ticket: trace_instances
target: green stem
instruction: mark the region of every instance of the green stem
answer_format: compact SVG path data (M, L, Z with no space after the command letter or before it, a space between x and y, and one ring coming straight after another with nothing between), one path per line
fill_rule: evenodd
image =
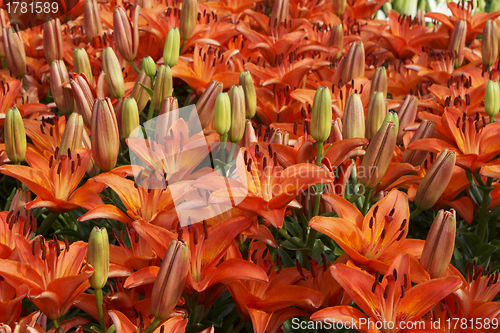
M289 236L287 232L282 229L277 229L278 233L288 241L298 248L302 248L303 246L303 244L301 244L291 237Z
M130 66L138 73L140 73L140 69L137 67L133 61L129 61Z
M492 189L491 188L493 178L489 177L487 179L486 186L482 187L483 195L481 207L479 216L478 235L483 243L487 242L488 234L488 226L486 216L488 206L489 202L489 196Z
M231 143L230 151L229 154L229 158L227 162L228 163L232 161L233 159L234 154L236 146L236 144L235 143Z
M314 206L313 216L318 216L319 214L321 199L321 185L316 185L316 192ZM307 247L311 249L313 248L316 237L317 231L311 228L310 228L308 237L307 242ZM321 162L323 154L323 142L318 142L317 145L317 157L316 162L317 166L321 166Z
M102 308L103 302L103 294L102 289L95 289L95 293L97 308L100 324L100 328L102 333L104 333L106 332L106 328L104 320L103 307Z
M490 123L494 123L495 121L494 116L490 116L489 119L490 119Z
M161 321L162 320L156 317L155 317L153 322L147 327L143 333L151 333L160 323Z
M185 46L187 41L185 40L184 39L180 48L180 54L182 54L182 52Z
M417 208L417 209L413 211L410 215L410 220L414 218L419 215L422 211L421 209Z
M227 134L225 134L220 136L221 154L221 161L226 161L225 155L226 151Z
M61 327L58 319L53 319L52 322L53 322L53 326L54 326L56 332L59 328L61 332L65 332L61 329L63 328Z
M191 325L193 325L197 324L198 308L198 303L199 293L195 291L194 291L191 302L192 313L191 311L190 317Z
M240 320L240 321L237 326L236 326L232 332L233 333L238 333L245 327L246 323L244 320Z
M54 221L58 218L59 214L51 213L44 219L44 220L41 225L37 230L38 234L42 235L46 232L48 231Z
M362 214L365 215L367 214L369 207L370 200L373 189L368 189L365 194L365 195L362 208Z
M147 121L150 121L153 117L154 113L155 109L154 111L154 106L152 101L150 101L150 103L148 113Z

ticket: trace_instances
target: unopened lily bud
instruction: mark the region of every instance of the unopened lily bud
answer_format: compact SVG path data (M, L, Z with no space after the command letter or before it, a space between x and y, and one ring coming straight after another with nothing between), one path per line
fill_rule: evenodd
M114 38L117 49L125 61L132 61L136 58L139 42L138 22L139 14L139 7L136 6L134 18L134 26L130 21L125 11L122 7L118 6L114 8L113 19Z
M408 95L404 101L398 113L398 116L400 124L397 142L398 144L402 143L405 132L404 128L414 122L416 117L418 105L418 98L412 95Z
M142 69L137 78L134 86L129 96L133 98L137 101L137 105L139 113L143 111L150 98L149 93L144 89L142 85L147 86L145 87L151 88L151 79L148 75Z
M343 26L340 22L340 24L334 24L330 32L329 45L331 47L338 47L339 51L333 55L333 57L332 61L336 60L342 56L343 43L344 37Z
M83 138L84 124L82 116L75 112L73 112L69 117L67 122L62 136L61 141L59 152L59 156L65 155L69 155L68 150L73 151L76 149L81 147Z
M163 65L159 68L157 76L155 80L154 91L152 100L154 109L159 110L162 102L166 97L172 96L173 90L173 81L171 69L168 65Z
M253 118L256 114L257 100L255 88L251 74L247 71L248 72L241 72L239 79L239 85L243 88L245 97L246 114L246 118L249 119Z
M464 57L463 50L465 48L465 44L467 31L467 21L461 20L456 23L449 41L449 50L452 54L455 60L454 64L455 68L462 66L463 61Z
M154 317L160 319L166 319L174 309L182 295L189 269L189 253L187 245L182 241L175 239L171 243L167 250L160 267L157 277L153 286L151 297L151 312Z
M343 126L342 122L340 118L336 118L332 123L331 131L329 139L327 141L328 143L332 143L341 141L345 138L344 137L342 132Z
M88 41L92 41L95 37L103 35L102 24L98 5L96 0L87 0L84 7L84 11L83 20L85 32L85 36Z
M250 147L252 143L254 143L258 142L255 131L250 120L247 119L246 121L244 139L243 146L247 148L249 148Z
M157 72L157 68L155 63L153 59L149 56L147 56L143 58L141 64L141 70L144 70L147 76L152 77L154 77L155 76Z
M415 166L420 166L424 162L428 155L428 151L407 149L402 153L401 163L409 163ZM420 139L427 138L434 138L434 132L435 126L433 122L429 120L423 120L419 126L411 139L409 143L412 143Z
M74 109L75 105L73 93L69 84L70 82L69 75L65 65L64 61L60 60L55 60L52 64L50 68L50 83L52 95L55 103L60 112L64 115L68 115L72 113Z
M123 140L128 138L133 131L140 125L139 118L139 112L137 103L134 98L125 98L122 105L122 132L121 130Z
M345 59L342 75L342 82L346 83L357 78L364 76L365 66L365 53L364 46L362 42L352 42L351 46Z
M388 105L385 97L383 92L374 92L370 97L367 109L366 117L365 130L365 135L366 139L370 140L377 132L381 126L388 112Z
M272 9L269 23L272 30L272 34L278 36L282 33L281 24L285 23L288 18L290 9L289 0L276 0L273 5Z
M48 64L52 64L53 61L58 60L62 60L64 55L63 46L61 27L59 19L56 19L45 22L43 30L43 47L45 59L46 59Z
M124 77L123 76L119 61L115 53L111 47L105 47L102 52L102 65L105 76L106 86L108 90L113 97L118 99L124 95L125 89Z
M14 164L18 164L24 161L26 152L27 144L25 130L22 117L18 109L15 107L7 110L5 118L4 127L4 134L5 148L7 156Z
M231 126L231 103L229 97L227 93L219 92L215 101L214 112L214 124L215 130L220 136L224 136L228 133Z
M83 121L85 125L89 128L91 127L91 121L92 109L95 98L94 94L93 94L86 76L84 75L76 75L72 81L70 78L70 82L75 102L75 110L83 117Z
M163 53L164 64L172 67L176 65L178 61L179 57L180 49L180 34L178 28L171 28L168 33Z
M451 179L456 160L456 156L455 152L444 148L438 157L429 169L419 185L415 197L415 205L421 210L426 210L434 206L445 190Z
M357 94L350 94L347 99L344 112L343 119L343 136L345 139L360 138L364 138L365 132L365 127L364 110L362 102L360 96Z
M488 20L484 26L483 30L481 50L482 50L482 57L484 66L489 67L495 63L498 56L498 31L496 22L492 20Z
M433 222L425 242L420 260L420 264L429 274L432 279L443 277L443 276L451 261L455 244L456 226L456 217L455 210L451 209L448 213L443 210L440 210Z
M484 106L486 114L490 117L490 119L494 118L499 113L500 109L500 87L498 81L494 81L490 80L487 84L484 99Z
M313 101L311 117L311 134L316 142L325 142L329 138L331 130L332 120L332 112L331 95L328 87L319 87L316 92Z
M333 9L335 14L339 17L341 17L344 13L346 8L347 2L346 0L333 0Z
M92 288L97 289L101 289L107 284L109 269L109 240L106 228L100 228L96 226L91 232L89 239L87 253L87 261L95 270L93 274L89 279L89 282Z
M244 134L245 126L245 117L246 113L245 108L245 97L243 89L241 86L232 86L229 91L228 95L230 100L231 110L231 126L228 133L228 140L233 143L236 143L242 139Z
M383 92L384 94L384 99L387 95L387 89L388 85L387 78L387 73L385 67L378 67L375 71L372 79L370 91L370 96L375 92Z
M93 106L91 124L91 139L92 157L99 168L104 171L110 171L115 167L119 151L120 144L119 141L119 134L115 112L109 98L105 100L96 99Z
M198 5L197 0L184 0L182 3L180 22L179 28L180 36L184 42L188 40L193 36L196 25L197 16L198 10Z
M162 143L164 142L164 138L166 137L175 121L179 120L179 107L177 98L170 96L163 100L160 108L159 115L157 118L156 128L156 132L158 136L158 140Z
M372 189L376 187L384 175L391 161L396 142L399 124L396 113L391 112L387 115L386 119L369 144L362 162L360 174L359 183L363 184L368 189Z
M202 128L204 128L211 122L214 117L214 108L218 93L222 92L223 88L223 84L219 81L213 80L206 89L200 97L196 105L197 112Z
M78 49L80 48L76 48L73 52L73 70L75 74L79 74L84 73L90 85L93 86L94 80L91 67L89 58L87 52L84 48Z
M2 37L5 54L5 61L7 62L8 68L16 78L23 78L26 73L26 55L24 45L21 37L19 33L14 31L14 29L9 27L3 29Z

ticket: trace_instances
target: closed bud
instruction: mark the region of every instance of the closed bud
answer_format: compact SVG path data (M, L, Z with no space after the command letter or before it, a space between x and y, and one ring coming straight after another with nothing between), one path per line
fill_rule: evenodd
M415 205L421 210L426 210L434 206L444 192L450 181L452 176L456 160L456 153L447 149L443 149L443 150L431 166L418 186L415 198Z
M96 99L93 106L91 124L91 141L92 157L99 168L104 171L110 171L115 167L119 151L119 134L115 112L109 98L105 100Z
M214 108L218 95L223 89L223 85L220 81L213 80L202 94L196 104L196 107L198 115L202 128L205 128L213 120L214 116Z
M198 5L197 0L184 0L182 3L180 22L179 27L180 37L185 41L189 40L193 36L196 25L197 16L198 12Z
M404 128L410 124L414 123L417 113L418 101L417 97L412 95L408 95L404 101L398 113L400 125L399 129L397 142L398 144L402 143L405 132Z
M325 142L329 138L331 130L332 120L332 112L331 95L328 87L319 87L316 92L313 101L311 117L311 134L314 139L318 142Z
M342 82L346 83L357 78L364 76L365 66L365 53L364 46L362 42L353 42L349 50L344 63L342 74Z
M81 147L83 138L84 124L82 116L77 113L73 112L69 117L67 122L61 139L61 143L59 148L59 155L68 155L68 150L73 151L76 149Z
M4 134L5 148L7 156L14 164L18 164L24 161L26 152L27 144L25 130L22 117L18 109L14 107L7 110L4 123Z
M75 74L85 74L85 75L91 87L94 85L94 80L91 67L89 58L87 52L84 48L78 49L80 48L76 48L73 52L73 70Z
M141 64L141 70L144 70L147 76L152 77L154 77L155 76L157 72L157 68L155 63L153 59L149 56L147 56L143 58Z
M372 139L382 125L383 122L388 112L388 105L385 97L383 92L374 92L370 97L367 109L366 117L365 130L365 136L368 140Z
M156 128L156 132L158 136L158 141L159 139L161 144L174 123L179 119L179 107L177 98L170 96L163 100L160 108L159 115L156 119L157 119Z
M237 143L243 138L245 127L245 117L246 113L245 108L245 97L243 89L241 86L232 86L229 91L228 95L230 100L231 114L231 125L228 134L228 140L233 143Z
M159 110L162 102L166 97L172 96L173 90L173 81L171 69L168 65L162 65L159 69L155 82L154 87L153 100L153 106L155 110Z
M125 60L130 62L134 60L137 54L139 42L138 22L139 14L139 7L136 7L134 17L134 26L130 21L125 11L122 7L118 6L114 8L113 19L114 39L118 51Z
M58 60L62 60L64 55L62 38L61 27L59 19L55 19L48 21L44 24L43 33L43 47L45 59L46 59L48 64L52 64L53 61Z
M151 297L151 312L154 317L160 319L166 319L174 309L182 295L189 269L189 251L187 245L182 241L175 239L171 243L167 250L160 267L157 277L153 286Z
M370 91L370 96L375 92L383 92L384 94L384 98L388 97L387 96L387 86L388 88L387 73L385 67L378 67L375 71L372 79Z
M341 17L344 13L346 8L347 2L346 0L333 0L333 10L335 14L339 17Z
M490 117L490 119L494 118L499 113L500 109L500 87L498 81L494 81L490 80L487 84L484 99L484 106L486 114Z
M14 31L14 29L9 27L3 29L2 37L5 54L5 60L7 63L8 68L16 78L23 78L26 73L26 55L24 45L21 37L19 33Z
M402 154L401 163L409 163L415 166L420 166L424 162L427 157L429 151L419 150L406 149ZM420 139L429 138L434 138L434 132L435 126L433 122L428 120L423 120L417 129L410 141L410 144Z
M239 85L243 88L245 97L246 117L248 120L254 117L256 113L257 101L256 93L255 88L251 74L247 71L248 72L241 72L239 79Z
M497 26L496 22L492 20L488 20L485 25L483 29L481 51L482 49L482 57L484 66L489 67L495 63L498 56L498 33Z
M455 68L461 67L463 62L464 56L463 51L465 47L466 36L467 34L467 21L461 20L456 23L449 41L449 50L452 54L455 60L454 64Z
M364 138L365 132L365 127L364 110L362 102L360 96L357 94L350 94L347 99L344 112L343 119L343 139Z
M89 128L91 127L91 123L92 109L95 98L86 76L85 77L86 74L76 75L74 79L69 81L73 92L73 96L75 101L75 110L83 117L83 121L85 125Z
M248 148L254 143L258 142L255 131L250 120L247 119L246 122L245 127L245 131L243 145L244 147Z
M68 115L72 113L75 107L75 103L73 95L73 91L71 89L69 75L65 65L64 61L60 60L55 60L52 64L50 68L50 83L52 95L55 103L60 112L64 115Z
M329 139L327 141L328 143L332 143L342 141L344 138L342 131L343 130L343 126L342 122L340 118L336 118L332 123L331 131Z
M139 113L143 111L150 98L149 93L144 89L142 85L147 86L145 87L151 88L151 79L142 69L137 78L133 88L130 94L130 97L134 98L137 103Z
M105 47L102 52L102 65L105 76L106 86L111 96L118 99L124 95L125 89L124 77L123 76L119 61L115 53L111 47Z
M83 20L85 32L85 36L88 41L92 41L95 37L104 35L103 34L101 18L98 5L96 0L86 0L84 7L84 11Z
M180 49L180 34L178 28L171 28L168 33L163 53L164 64L172 67L176 65L178 61L179 57Z
M281 29L281 25L286 22L288 18L290 9L289 0L275 0L271 13L270 19L269 23L271 27L271 32L273 36L277 36L279 39L284 30Z
M421 265L429 274L432 279L443 277L451 261L454 249L456 230L456 217L455 210L451 209L448 213L443 210L440 210L433 222L425 242L420 260Z
M362 162L359 181L362 184L368 189L372 189L376 187L386 172L392 159L392 157L396 143L397 135L399 126L396 113L390 112L380 128L377 132L368 146L367 150Z
M343 44L344 38L343 26L340 22L340 24L334 24L330 32L329 45L331 47L338 47L339 51L334 54L333 57L332 61L339 59L342 55Z
M219 92L215 101L214 112L214 124L215 130L220 136L224 136L228 133L231 126L231 105L229 97L227 93Z
M124 140L129 137L132 132L140 125L139 118L139 112L137 103L134 98L125 98L122 105L122 125L121 123L122 129L121 131L122 135L122 139Z
M90 286L95 289L101 289L107 284L109 269L109 240L106 228L100 228L96 226L91 232L89 239L87 253L87 261L95 270L93 274L89 279Z

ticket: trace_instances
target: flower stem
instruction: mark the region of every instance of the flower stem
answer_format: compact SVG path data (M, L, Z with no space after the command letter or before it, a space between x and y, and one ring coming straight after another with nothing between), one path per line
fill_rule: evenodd
M48 231L54 221L58 218L59 214L51 213L44 219L44 220L40 226L37 231L38 233L38 234L42 235L46 232Z
M421 209L417 208L417 209L413 211L410 215L410 221L413 217L414 218L419 215L422 211Z
M362 213L364 216L368 212L371 195L373 189L368 189L365 194L364 200L363 202Z
M133 61L129 61L130 66L138 73L140 73L140 69L137 67Z
M97 308L100 324L100 328L102 333L104 333L106 332L106 328L104 320L103 307L102 308L103 302L103 294L102 289L98 288L100 289L95 289L95 293Z
M155 317L152 323L147 327L143 333L151 333L160 323L161 321L162 320L156 317Z
M321 185L316 185L316 192L314 206L313 216L318 216L319 214L321 198ZM311 228L310 228L308 237L307 242L307 247L311 249L313 248L316 237L317 231ZM317 166L321 166L321 162L323 154L323 142L318 142L317 145L317 157L316 162Z
M478 231L478 235L483 243L487 242L488 234L488 225L486 217L487 210L489 203L489 196L492 189L491 187L493 178L489 177L487 179L486 186L482 187L483 195L482 202L480 210L479 219Z
M278 233L282 236L292 244L298 248L300 248L304 246L296 241L296 240L289 236L287 232L282 229L277 229Z
M234 329L232 332L233 333L238 333L245 327L246 323L244 320L240 320L238 324Z
M227 162L228 163L232 161L233 159L233 158L235 151L236 147L236 143L231 143L230 151L229 154L229 158Z
M227 134L220 136L221 154L221 161L225 161L226 146L227 138Z
M60 325L59 321L58 319L54 319L52 320L55 331L57 331L59 328L61 332L64 332L61 326Z
M153 118L154 112L154 107L152 99L150 102L148 113L147 121L149 121Z

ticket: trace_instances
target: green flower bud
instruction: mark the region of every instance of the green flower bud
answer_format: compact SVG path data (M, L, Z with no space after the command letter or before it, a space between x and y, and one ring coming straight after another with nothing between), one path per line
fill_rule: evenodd
M239 142L243 138L245 127L245 117L246 113L245 108L245 97L243 89L241 86L232 86L228 94L230 100L231 108L231 126L228 133L228 140L233 143Z
M115 53L111 47L105 47L102 52L102 65L105 76L106 86L109 92L113 97L118 99L124 95L125 90L125 86L124 79L118 59Z
M176 65L178 61L179 57L180 49L180 34L178 28L171 28L168 33L163 53L164 64L172 67Z
M312 107L311 120L311 134L314 139L318 142L325 142L329 138L331 130L332 124L332 110L331 95L328 87L319 87L316 92L314 98Z
M215 130L220 136L224 136L228 133L231 126L231 105L229 97L227 93L219 92L215 101L214 112L214 124Z
M94 274L89 278L89 282L92 288L97 289L101 289L107 284L109 269L109 240L107 230L104 228L100 228L96 226L91 232L89 239L87 253L87 261L95 270Z
M73 70L75 74L79 74L84 73L90 85L93 86L94 82L94 77L93 79L92 71L89 58L87 52L84 48L76 48L73 52Z
M193 36L196 25L196 22L198 10L198 5L197 0L183 0L182 4L180 21L179 30L181 38L185 41L189 40Z
M255 88L251 74L247 71L248 72L241 72L239 79L239 85L243 87L245 98L246 114L246 118L249 119L253 118L256 114L257 100Z
M374 136L382 125L385 118L388 113L388 105L385 97L383 92L374 92L370 97L367 109L366 117L365 130L365 138L369 140Z
M25 130L22 117L18 109L16 108L11 108L7 110L5 118L4 127L4 131L5 149L8 157L14 164L18 164L24 161L26 152L27 144Z
M340 22L340 24L335 24L332 28L330 33L329 44L330 47L338 47L339 51L333 55L332 61L334 61L338 59L342 56L343 43L344 37L343 26Z
M134 98L125 98L122 105L122 132L121 130L123 140L127 139L134 130L140 125L139 118L139 112L138 108L137 103Z
M162 101L167 97L172 96L173 90L173 82L171 68L167 65L162 65L159 69L155 82L152 102L155 110L159 110L161 106Z
M141 64L141 70L144 70L147 76L152 77L153 77L156 75L157 69L156 65L154 61L150 56L147 56L143 58Z
M500 109L500 87L498 81L494 81L490 80L487 84L484 99L484 106L486 114L490 117L490 119L494 118L499 113Z

